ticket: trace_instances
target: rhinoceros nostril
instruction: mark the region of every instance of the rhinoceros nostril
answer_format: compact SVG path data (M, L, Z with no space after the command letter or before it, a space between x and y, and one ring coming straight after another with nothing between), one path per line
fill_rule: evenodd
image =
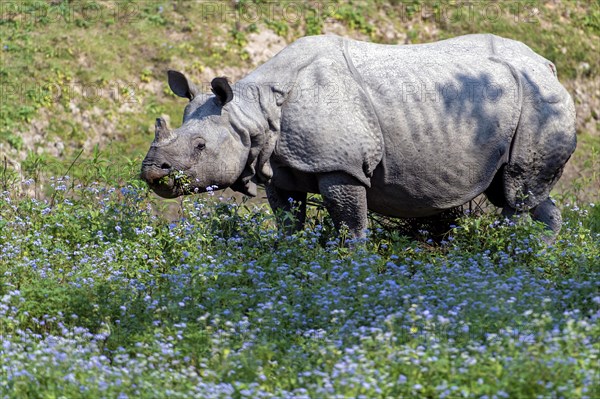
M165 162L161 164L161 169L171 169L171 165Z

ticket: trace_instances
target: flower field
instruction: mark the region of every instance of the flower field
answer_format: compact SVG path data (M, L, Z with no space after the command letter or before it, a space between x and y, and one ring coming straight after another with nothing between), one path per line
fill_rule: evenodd
M111 190L95 184L79 185L66 178L55 181L45 201L3 192L0 202L0 398L524 398L599 398L600 304L600 206L562 204L565 223L557 244L547 247L541 242L541 227L527 220L507 221L494 216L466 217L439 243L414 240L374 228L367 242L343 246L326 217L314 211L305 231L288 238L276 230L273 216L267 208L208 195L188 197L179 204L177 219L163 217L162 205L138 182Z
M600 9L598 1L515 0L507 1L353 0L318 1L212 0L1 0L0 6L0 399L251 398L355 398L600 399L600 104ZM276 230L275 217L265 204L220 198L218 192L169 201L157 200L136 177L153 135L155 117L169 117L177 127L186 104L167 87L167 69L182 71L205 92L216 75L238 81L290 43L304 35L331 34L383 44L417 44L483 32L519 40L554 63L560 79L576 102L578 146L554 192L566 222L556 244L544 246L541 227L524 218L510 221L495 215L465 216L440 240L424 232L415 240L373 222L368 241L350 245L334 231L325 211L311 206L306 230L289 238Z

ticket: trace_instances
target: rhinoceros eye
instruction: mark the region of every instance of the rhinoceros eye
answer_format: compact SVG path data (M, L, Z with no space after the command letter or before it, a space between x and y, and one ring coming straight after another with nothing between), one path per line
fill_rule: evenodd
M204 140L197 140L195 144L195 148L196 150L201 151L205 148L206 144Z

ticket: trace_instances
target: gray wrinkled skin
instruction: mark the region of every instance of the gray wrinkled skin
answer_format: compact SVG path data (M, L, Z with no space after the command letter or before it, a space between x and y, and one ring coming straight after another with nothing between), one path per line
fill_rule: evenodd
M483 193L507 214L529 211L535 220L543 221L556 236L561 227L560 213L548 196L576 146L574 105L570 96L558 81L554 65L519 42L491 35L469 35L429 44L394 46L361 42L333 36L316 36L299 39L232 87L233 98L227 83L213 81L213 95L205 96L181 74L170 71L169 84L175 93L189 99L182 126L170 132L159 119L155 140L142 166L142 176L159 195L170 197L204 191L207 186L229 187L249 195L256 195L256 183L265 183L272 208L295 211L299 221L288 229L301 229L304 219L306 192L320 193L336 225L346 224L355 237L364 237L367 209L389 216L404 217L429 216L462 204ZM302 203L300 207L290 207L289 199ZM184 175L185 179L173 178L174 171Z

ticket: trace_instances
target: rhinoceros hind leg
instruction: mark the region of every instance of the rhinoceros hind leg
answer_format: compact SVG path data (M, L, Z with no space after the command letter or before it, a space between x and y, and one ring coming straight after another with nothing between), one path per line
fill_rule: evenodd
M271 207L278 218L279 228L284 230L288 234L292 234L303 229L306 216L306 203L307 193L303 192L291 191L281 189L269 184L266 188L268 200Z
M504 192L503 169L502 167L495 175L489 187L485 191L486 198L495 206L499 208L503 208L507 206L507 203Z
M556 239L561 229L562 221L561 211L556 207L551 199L548 198L530 211L531 214L534 220L544 223L551 232L551 233L543 238L547 244L552 244Z
M520 214L519 213L517 210L507 205L502 208L502 212L501 215L505 218L506 218L510 219L516 215Z
M338 230L345 224L353 238L364 238L367 226L367 209L366 188L357 180L345 173L337 172L323 174L319 176L319 189L324 201L326 207L335 225Z
M556 239L561 229L562 219L560 211L554 204L550 198L548 198L540 204L529 211L530 214L533 220L541 222L545 224L548 231L548 234L541 238L548 244L552 244ZM507 205L502 209L502 216L509 218L524 214Z

